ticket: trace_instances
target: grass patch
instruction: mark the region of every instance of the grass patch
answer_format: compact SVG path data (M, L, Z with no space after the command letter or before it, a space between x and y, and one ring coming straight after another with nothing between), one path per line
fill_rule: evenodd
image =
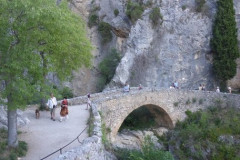
M7 143L7 131L3 129L0 129L0 160L17 160L18 157L22 157L26 155L28 148L27 143L23 141L19 141L19 144L17 148L13 149L9 149Z
M114 15L117 17L119 14L119 10L117 9L114 10Z

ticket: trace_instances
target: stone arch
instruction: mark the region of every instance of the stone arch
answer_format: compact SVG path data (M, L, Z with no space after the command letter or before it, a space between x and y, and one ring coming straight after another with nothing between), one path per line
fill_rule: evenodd
M114 132L111 133L111 140L114 141L117 134L122 124L129 114L133 112L135 110L143 106L145 106L151 113L154 117L156 122L159 126L160 127L165 127L169 129L171 129L175 126L174 125L173 121L170 115L164 108L159 106L160 105L150 103L142 104L134 107L130 110L128 112L126 115L122 115L121 119L122 120L117 122L119 123L115 125L115 126Z

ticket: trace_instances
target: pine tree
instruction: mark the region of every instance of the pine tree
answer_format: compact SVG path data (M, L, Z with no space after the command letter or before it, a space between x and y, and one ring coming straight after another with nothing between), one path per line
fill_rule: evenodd
M0 99L7 99L8 113L8 143L9 147L15 147L18 145L17 134L17 120L16 109L18 108L25 107L29 99L41 88L46 87L46 75L50 72L54 72L60 80L63 80L70 75L71 75L72 71L77 69L83 65L89 66L91 61L91 53L92 46L86 36L85 25L82 19L70 11L66 0L58 4L52 0L41 0L37 1L29 0L0 0L0 81L5 83L4 89L0 94Z
M220 82L224 85L226 81L234 77L236 73L236 69L237 65L235 60L239 57L239 52L237 36L237 31L235 17L235 12L233 6L233 1L231 0L219 0L217 3L217 11L214 24L213 27L213 36L211 40L211 47L213 54L213 70L216 76Z

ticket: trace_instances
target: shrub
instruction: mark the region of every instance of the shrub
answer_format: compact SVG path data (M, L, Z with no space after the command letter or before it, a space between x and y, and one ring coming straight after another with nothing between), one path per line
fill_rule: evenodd
M186 5L183 5L182 8L183 12L187 7Z
M63 98L63 97L72 98L73 98L73 94L72 90L68 87L63 87L60 91L61 97L62 95L62 100Z
M187 118L181 122L178 121L173 131L167 133L167 141L170 141L168 145L171 145L171 149L173 154L175 155L176 159L231 159L231 160L240 158L240 144L231 143L232 140L225 139L230 142L222 142L219 138L224 135L231 137L235 137L235 141L239 140L240 128L240 109L228 106L224 108L222 107L211 107L204 111L190 112L192 111L186 111ZM208 152L205 151L208 150Z
M119 63L121 58L119 53L116 49L112 49L108 56L107 57L103 59L103 61L99 63L98 67L100 71L101 75L101 78L99 79L98 86L99 89L103 89L103 86L108 83L110 82L113 77L115 73L116 67L117 67Z
M114 10L114 15L117 16L119 15L119 10L117 9Z
M143 8L139 3L128 1L127 6L126 15L130 18L133 23L135 23L141 16L144 10Z
M99 21L99 19L97 15L95 14L91 14L88 19L88 25L90 28L96 25L98 25Z
M196 7L196 11L199 12L201 12L203 7L206 2L206 0L195 0Z
M98 25L98 30L101 36L101 40L103 44L110 42L112 40L111 25L105 22L100 22L99 27Z
M196 98L192 98L192 103L196 103L197 99Z
M162 21L162 15L161 15L159 7L154 7L156 8L153 8L151 13L150 13L149 17L152 22L153 26L156 26L159 22L160 18Z

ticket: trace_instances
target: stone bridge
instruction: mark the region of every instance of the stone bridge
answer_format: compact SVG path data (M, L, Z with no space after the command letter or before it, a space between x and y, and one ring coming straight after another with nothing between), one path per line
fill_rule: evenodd
M185 111L189 110L193 112L211 106L221 105L225 105L232 106L240 108L240 95L224 93L219 93L207 91L189 90L173 89L169 89L145 88L141 90L137 90L136 88L127 93L124 93L120 90L111 91L94 94L92 95L93 105L97 107L97 108L101 114L103 122L110 132L108 137L111 142L114 142L116 136L121 125L127 116L133 111L144 105L152 114L155 118L155 120L160 127L173 128L177 121L182 121L186 116ZM85 100L80 98L71 99L72 104L78 104Z

